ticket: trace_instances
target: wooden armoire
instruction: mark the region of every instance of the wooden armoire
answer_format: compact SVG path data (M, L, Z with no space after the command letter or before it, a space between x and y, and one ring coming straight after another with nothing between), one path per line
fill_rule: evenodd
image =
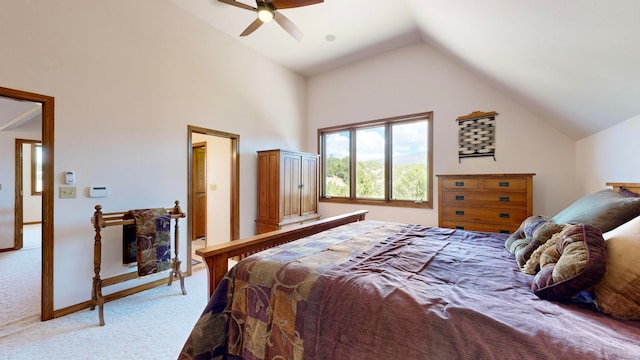
M319 155L308 153L290 151L286 150L275 149L271 150L258 151L258 215L256 221L256 233L259 234L280 229L289 225L302 223L319 219L318 208L318 177Z

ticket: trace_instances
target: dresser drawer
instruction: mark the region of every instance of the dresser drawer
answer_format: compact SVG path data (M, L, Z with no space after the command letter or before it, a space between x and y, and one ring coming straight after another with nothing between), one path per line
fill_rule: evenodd
M526 209L493 208L477 207L445 207L442 211L442 216L444 220L469 221L476 221L496 223L516 223L520 224L527 216Z
M472 205L502 207L526 207L527 203L527 192L496 192L492 191L482 192L475 192L453 191L454 190L441 194L443 205L447 207L456 206L463 206Z
M522 191L527 189L527 179L523 178L488 178L486 179L482 179L482 188L486 190L518 190Z
M442 223L441 227L473 231L493 232L500 233L505 233L509 234L514 233L518 229L519 225L509 224L490 224L486 223L464 222L446 221L446 220Z
M466 178L462 177L460 178L456 178L442 179L441 184L442 188L447 189L480 189L480 179Z

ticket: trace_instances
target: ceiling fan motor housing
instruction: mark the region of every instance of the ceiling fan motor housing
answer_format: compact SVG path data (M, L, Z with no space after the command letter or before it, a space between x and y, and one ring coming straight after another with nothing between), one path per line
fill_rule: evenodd
M256 0L256 7L251 6L234 0L218 0L221 2L243 9L257 12L258 18L249 25L239 36L246 36L252 33L264 23L268 22L274 19L280 26L298 41L302 39L303 35L293 22L276 10L281 9L285 9L306 6L321 3L325 0Z

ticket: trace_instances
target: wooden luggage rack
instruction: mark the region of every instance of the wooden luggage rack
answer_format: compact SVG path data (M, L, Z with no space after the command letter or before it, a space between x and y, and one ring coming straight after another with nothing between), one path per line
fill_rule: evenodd
M101 327L105 324L104 319L104 305L105 299L102 293L102 288L108 286L138 278L137 272L131 272L105 279L100 278L102 245L101 229L110 226L135 224L135 220L130 216L130 211L120 212L102 213L102 205L96 205L92 221L95 230L94 247L94 271L95 275L93 279L90 310L94 310L97 304L99 311L99 318ZM178 257L179 249L179 218L185 218L185 213L181 210L179 203L176 199L174 208L165 208L172 219L175 219L174 232L174 251L175 257L172 258L168 285L171 286L175 276L180 280L182 294L186 295L184 283L184 277L180 268L181 262ZM140 291L149 287L144 287ZM137 290L130 293L138 292Z

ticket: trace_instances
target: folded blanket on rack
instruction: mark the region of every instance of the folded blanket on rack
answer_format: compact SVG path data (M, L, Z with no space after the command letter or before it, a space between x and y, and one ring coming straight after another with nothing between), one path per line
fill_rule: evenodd
M164 208L132 210L130 212L136 223L136 258L138 266L138 276L144 276L169 270L171 265L171 236L170 232L171 222L171 217Z

